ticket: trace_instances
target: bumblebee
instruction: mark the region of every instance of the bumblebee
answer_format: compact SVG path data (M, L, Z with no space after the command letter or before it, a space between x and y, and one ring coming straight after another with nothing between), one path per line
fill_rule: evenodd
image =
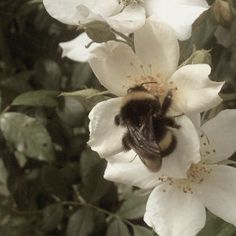
M123 99L123 103L118 114L115 117L114 123L118 126L122 126L127 128L127 131L121 140L125 151L133 149L149 170L156 172L161 168L162 158L172 153L175 149L177 144L177 140L172 130L181 128L176 122L174 118L178 116L172 117L167 115L168 112L172 104L172 92L169 90L161 103L159 98L148 91L142 84L129 89L126 96Z

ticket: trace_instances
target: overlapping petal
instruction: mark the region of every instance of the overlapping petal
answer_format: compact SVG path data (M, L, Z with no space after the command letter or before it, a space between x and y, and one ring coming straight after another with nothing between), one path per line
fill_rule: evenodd
M91 51L98 47L100 45L96 43L94 43L87 48L86 45L88 45L91 41L91 40L87 35L86 33L83 33L79 35L79 36L72 40L67 42L63 42L59 44L63 51L62 53L62 57L67 57L74 61L87 62L89 59L91 55Z
M173 99L176 107L186 113L191 112L201 112L209 109L219 104L222 100L218 94L223 86L224 82L215 82L210 80L208 76L209 76L211 69L209 65L205 64L194 64L192 65L187 65L180 68L171 76L170 81L173 81L175 85L178 89L175 94Z
M177 130L173 130L177 140L177 145L174 151L168 156L163 158L163 160L161 172L168 176L172 176L176 178L185 178L187 177L186 173L191 164L199 162L201 160L200 153L200 143L198 133L194 125L187 116L182 115L182 116L175 118L176 122L182 127Z
M139 157L132 151L126 153L122 152L116 155L110 157L106 155L106 158L108 162L107 169L105 173L105 178L115 181L128 184L135 184L135 186L143 187L145 185L149 187L158 182L158 175L163 174L168 176L172 176L176 178L184 178L187 176L186 174L189 167L192 163L196 163L200 161L200 154L199 156L200 145L197 131L191 121L185 116L182 116L177 119L177 123L182 127L174 132L177 139L177 146L173 152L168 156L163 159L161 171L155 174L148 170L146 166L141 162ZM134 180L132 180L134 175L142 172L142 176L140 176ZM116 140L118 144L121 140Z
M196 0L192 1L186 0L172 0L168 1L164 0L145 0L144 5L149 16L151 15L164 22L170 25L176 32L178 39L184 40L190 37L191 33L191 27L194 21L198 18L201 13L209 8L208 3L204 0Z
M135 79L140 78L140 70L139 66L142 64L137 56L127 44L121 43L111 41L98 48L93 51L93 57L89 61L91 67L100 82L104 86L111 92L118 96L122 96L126 94L127 89L135 85Z
M126 129L116 126L114 122L114 118L119 112L121 104L121 98L108 99L109 100L98 103L92 110L89 115L90 122L89 125L90 134L90 138L88 142L92 150L96 151L102 158L106 158L108 156L115 155L123 150L122 141L121 143L122 137Z
M132 5L128 6L122 11L120 13L106 18L106 20L110 26L119 32L126 33L131 33L135 31L144 25L146 17L144 8L141 6L137 4L136 5Z
M129 185L136 186L145 189L153 188L154 187L160 182L157 178L161 175L160 174L149 171L139 158L135 153L135 152L131 150L132 151L126 152L122 152L118 154L113 156L107 157L107 166L104 174L104 178L108 179L108 180Z
M161 236L194 236L202 229L205 224L206 217L205 208L195 195L189 193L185 193L180 189L175 187L168 184L161 184L156 187L151 193L147 202L145 215L144 216L144 221L151 227Z
M196 187L198 196L201 201L210 211L224 220L236 226L236 213L235 209L236 199L236 169L232 167L220 165L221 166L214 165L209 166L212 170L211 174L206 178L204 180L201 184Z
M177 67L179 59L179 47L177 39L173 30L166 24L159 21L156 21L151 18L149 18L144 26L134 34L134 41L136 54L137 54L147 68L151 65L151 72L153 76L158 75L163 78L168 78L172 74L173 74Z
M236 152L236 142L235 144L236 136L236 112L233 108L232 110L225 110L220 112L217 116L210 120L205 123L201 128L202 130L207 136L210 143L210 147L215 150L215 152L208 161L213 162L218 162L229 158L230 156Z
M66 0L68 1L60 0L43 0L43 3L48 13L54 18L62 22L62 23L74 25L78 25L80 21L83 23L90 22L93 20L102 20L104 17L112 15L118 12L121 8L117 0L108 0L104 5L104 1L98 0L99 1L91 0Z
M118 182L131 185L137 186L143 188L151 188L155 186L159 183L158 177L163 174L169 176L173 176L176 178L185 178L187 170L192 163L197 163L200 159L199 151L200 147L198 136L194 126L190 120L187 117L183 116L178 118L177 123L182 126L179 130L175 132L178 142L176 149L168 156L163 159L162 167L160 171L156 173L152 172L144 165L140 159L133 150L128 152L122 152L112 156L105 156L108 162L104 177L112 181ZM141 175L137 175L137 173L142 173Z
M66 24L78 25L78 14L77 9L76 7L80 4L78 0L70 0L66 1L62 0L43 0L43 5L44 3L45 8L50 15L54 18Z
M104 1L105 0L79 0L78 2L82 5L84 5L91 9L94 12L98 14L100 14L105 17L108 16L110 16L118 13L122 8L122 7L117 0L106 0L105 4Z

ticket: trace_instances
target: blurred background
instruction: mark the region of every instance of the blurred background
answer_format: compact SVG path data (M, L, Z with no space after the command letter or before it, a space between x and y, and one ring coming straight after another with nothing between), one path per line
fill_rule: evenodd
M88 113L97 102L109 98L103 95L90 96L96 92L105 90L96 79L88 64L75 62L61 57L61 50L58 46L59 42L70 40L82 33L76 28L64 25L51 18L46 12L40 0L1 0L0 5L0 152L0 236L7 236L148 236L155 235L152 230L147 228L142 219L145 208L147 196L138 189L120 185L116 185L103 179L103 174L106 163L90 150L86 143L88 139ZM226 82L221 94L224 101L221 105L201 115L204 121L214 116L224 108L235 108L236 93L236 21L211 8L199 18L193 27L193 36L188 40L181 43L181 63L200 63L205 62L211 64L213 71L211 75L212 80ZM231 236L236 235L236 228L208 213L207 225L199 235L204 236ZM63 92L79 91L76 96L58 96ZM232 0L232 12L236 4ZM205 48L200 52L195 50Z

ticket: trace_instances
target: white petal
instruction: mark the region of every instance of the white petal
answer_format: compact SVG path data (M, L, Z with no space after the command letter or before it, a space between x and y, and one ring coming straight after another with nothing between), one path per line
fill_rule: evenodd
M180 68L176 71L170 79L175 85L178 89L175 94L174 100L175 104L174 105L180 110L186 113L195 112L201 112L209 109L217 105L222 101L218 94L223 86L224 82L215 82L210 80L208 76L211 70L210 66L206 64L194 64L192 65L187 65Z
M92 150L96 151L103 158L108 157L106 156L114 155L122 151L123 147L121 141L123 135L126 129L116 126L114 122L114 118L119 112L121 104L121 98L108 99L109 100L98 103L92 110L89 115L90 122L89 126L90 134L90 139L88 142Z
M68 0L67 1L63 0L44 0L43 2L46 9L51 16L64 23L69 24L76 25L80 23L86 23L95 20L101 20L104 18L103 17L111 15L117 12L120 8L118 1L114 0L108 0L105 5L103 0Z
M104 1L105 0L79 0L82 1L84 5L85 5L94 12L100 14L105 17L106 16L114 15L114 14L119 12L122 8L122 7L117 0L106 0L105 4Z
M90 9L89 4L83 5L85 4L81 4L76 7L77 15L77 24L83 24L81 25L94 21L104 21L104 17L98 12L92 10L95 10L91 8ZM81 1L83 0L79 0Z
M79 4L78 0L67 0L69 1L61 0L43 0L43 5L44 3L45 8L50 15L54 18L64 23L69 24L74 24L74 25L78 24L78 13L76 8Z
M199 198L206 207L214 214L218 216L224 220L236 226L236 212L235 208L236 202L236 169L232 167L226 166L215 166L211 165L212 171L210 175L197 187L197 193Z
M190 119L193 123L198 131L199 133L201 122L201 114L197 112L193 112L191 113L187 113L186 116L190 118Z
M135 152L131 150L132 151L126 152L122 152L116 155L107 158L108 163L104 174L104 178L108 179L108 180L116 182L130 185L139 187L145 189L147 189L155 187L160 182L157 177L161 176L159 172L155 173L148 170L144 164L142 162L138 156L136 156Z
M110 26L119 32L126 33L131 33L135 31L144 25L146 17L144 8L137 4L138 5L130 5L125 8L122 12L116 15L106 18L106 19Z
M99 46L99 44L95 43L94 43L87 48L86 47L91 41L91 40L87 35L86 33L83 33L79 35L79 36L72 40L67 42L63 42L58 45L63 49L62 56L63 57L67 57L71 59L72 60L80 62L87 62L89 59L91 55L91 51Z
M147 202L146 211L144 217L144 221L151 227L161 236L194 236L202 229L205 224L206 217L205 208L196 197L195 194L185 193L180 189L174 187L167 184L163 184L156 187L152 192Z
M167 175L177 178L182 178L186 177L186 174L188 169L192 163L198 163L200 160L200 143L198 133L193 124L185 115L176 118L177 125L178 123L182 128L173 130L175 134L177 141L177 146L175 150L168 156L163 158L163 161L161 171Z
M142 64L130 47L123 43L111 41L103 45L93 51L93 57L89 61L91 67L100 82L104 86L111 92L118 96L122 96L126 94L127 89L135 85L135 80L139 78L142 75L139 66Z
M220 112L217 116L210 120L205 123L201 128L203 130L204 134L206 134L210 143L210 145L211 149L215 149L216 152L211 157L210 162L218 162L229 158L235 151L236 153L236 142L235 144L236 136L236 110L232 109L233 110L225 110Z
M182 117L176 118L176 122L182 127L174 132L177 140L177 146L175 150L169 155L163 158L163 161L161 169L159 172L154 173L148 170L146 166L141 162L139 157L134 157L136 156L134 152L120 153L114 156L110 157L105 157L108 161L107 169L105 173L105 177L113 181L124 183L129 183L143 188L146 187L155 186L155 183L158 183L158 176L162 174L173 177L178 178L185 178L187 171L189 167L192 163L198 163L200 160L200 148L199 137L197 132L194 126L190 120L185 116L180 116ZM137 173L143 173L142 176L137 177ZM136 180L131 180L136 174ZM125 173L130 176L127 180ZM146 184L145 182L147 178L149 178Z
M153 75L158 75L163 78L167 78L176 70L179 58L179 48L178 44L177 39L173 30L167 25L158 21L153 20L149 18L141 29L134 33L134 38L135 50L140 59L148 66L151 65Z
M207 10L209 6L206 1L200 0L191 1L189 0L168 0L170 1L162 0L145 0L145 6L148 15L153 15L158 19L170 25L176 32L178 39L184 40L190 37L191 33L191 27L193 23L199 16L203 11Z

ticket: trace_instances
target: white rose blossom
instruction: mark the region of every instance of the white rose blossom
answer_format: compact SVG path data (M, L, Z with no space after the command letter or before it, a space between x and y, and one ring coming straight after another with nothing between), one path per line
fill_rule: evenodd
M118 31L125 33L135 32L138 29L144 24L145 13L146 11L146 17L152 16L159 20L160 20L169 25L174 29L178 39L180 40L184 40L190 37L193 22L198 18L200 14L209 8L209 6L205 0L147 0L137 1L133 0L121 1L121 5L117 6L118 0L113 1L109 0L105 5L104 2L100 11L100 7L101 5L99 0L96 8L90 3L95 1L82 0L80 4L91 9L92 12L104 12L103 8L112 15L111 20L109 17L101 18L94 18L98 20L106 20L112 27ZM83 33L71 41L59 43L63 50L63 55L73 60L83 62L87 62L90 56L90 52L100 44L94 43L92 47L86 48L85 45L88 45L92 40L87 37L86 33ZM72 24L73 20L67 20L72 18L72 16L76 16L78 18L73 18L75 23L78 23L79 10L75 15L75 4L79 5L77 1L68 1L65 6L58 0L44 0L45 7L51 16L65 23ZM93 20L93 14L89 14L86 20ZM123 11L119 12L122 6L126 5ZM113 16L113 15L117 10L120 14ZM67 7L68 4L71 7ZM71 10L72 6L74 10Z
M201 159L198 163L192 164L188 170L186 178L174 178L167 175L161 171L155 174L148 171L142 163L139 158L133 159L133 151L120 153L106 158L108 162L105 172L104 177L109 180L146 189L150 188L152 190L147 202L145 215L143 220L161 236L194 236L205 226L206 216L205 208L226 221L236 226L236 211L234 206L236 205L236 168L224 165L224 161L232 155L236 150L235 142L236 136L236 110L224 110L215 117L201 126L200 138L201 142Z
M214 82L209 79L210 67L205 64L186 65L177 70L179 55L179 47L175 34L172 29L163 23L149 19L143 27L134 34L134 38L136 55L130 47L122 43L114 42L108 42L93 51L93 58L90 59L90 65L100 82L111 92L120 97L108 100L100 103L95 106L89 115L90 121L90 139L88 143L94 151L98 152L103 159L123 152L122 138L125 132L127 132L126 128L115 125L114 118L119 112L122 102L122 96L126 95L128 89L145 82L155 82L151 84L144 85L150 92L158 96L162 102L168 91L172 91L173 96L172 98L173 104L170 113L180 114L183 113L191 115L208 109L222 102L218 94L223 84L222 82ZM186 176L187 170L191 164L200 161L198 134L193 124L187 116L183 116L176 118L177 123L182 127L174 131L177 138L177 148L168 157L164 158L162 169L171 175L178 177Z
M173 107L180 112L188 113L195 112L201 112L209 109L219 104L222 101L218 94L225 82L217 82L211 81L208 77L211 71L210 65L204 64L196 64L186 65L178 68L179 54L179 45L175 34L171 28L162 22L149 18L141 29L134 33L134 39L135 53L127 44L112 41L105 43L92 51L92 56L89 61L91 67L101 84L105 87L112 93L118 96L125 96L128 89L146 82L153 82L155 83L143 85L152 93L153 93L163 100L168 91L172 91L173 97Z
M107 23L114 29L120 32L125 33L129 33L133 32L142 26L145 22L145 11L143 7L139 4L128 4L127 6L123 4L124 1L119 2L118 0L106 0L104 3L104 0L43 0L43 3L48 13L54 18L66 24L73 25L81 25L95 21L103 21ZM97 45L94 43L93 47L86 48L85 46L89 44L91 41L84 32L76 38L71 41L59 44L63 49L63 55L73 60L84 62L88 60L90 50Z

